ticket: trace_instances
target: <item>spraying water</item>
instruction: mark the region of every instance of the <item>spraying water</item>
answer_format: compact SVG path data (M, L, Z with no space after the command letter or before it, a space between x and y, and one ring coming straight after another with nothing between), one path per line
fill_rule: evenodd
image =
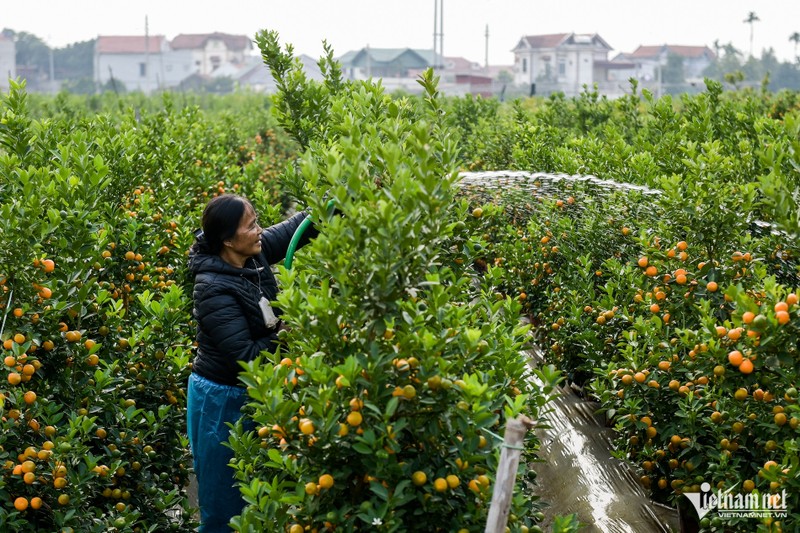
M636 477L632 467L611 454L614 432L597 412L600 405L580 396L570 387L564 387L552 405L553 411L548 417L548 427L536 430L542 445L538 455L542 461L529 465L537 474L536 489L542 499L548 503L543 526L547 529L556 515L577 514L581 522L588 525L586 531L609 533L643 533L681 531L681 521L677 510L651 501ZM545 201L574 195L577 206L587 196L601 202L622 199L632 215L642 223L658 220L662 207L658 204L662 191L641 186L600 179L592 176L503 171L461 173L459 184L463 191L479 201L492 201L509 192L523 193L504 198L503 205L515 221L524 223ZM778 254L766 261L780 282L792 286L800 286L800 270L789 254ZM769 233L788 244L788 236L781 234L769 223L753 220L750 225L750 232L758 237ZM530 354L533 365L541 361L541 354L535 352Z

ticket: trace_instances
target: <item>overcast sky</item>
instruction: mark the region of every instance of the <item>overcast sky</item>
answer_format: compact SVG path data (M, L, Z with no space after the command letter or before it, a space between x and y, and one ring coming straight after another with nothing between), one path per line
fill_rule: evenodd
M327 39L337 56L368 45L374 48L433 48L434 0L191 0L0 0L0 27L33 33L55 47L92 39L100 35L144 35L147 16L150 35L164 35L170 39L181 33L210 33L216 31L252 36L261 29L274 29L280 33L282 42L293 44L296 52L318 57L322 52L321 40ZM750 49L750 25L743 22L752 10L760 20L753 25L753 49L757 58L763 49L772 47L780 60L792 60L795 48L788 36L800 30L800 0L671 0L658 2L645 0L444 0L444 55L461 56L483 64L485 57L485 30L489 26L489 63L495 65L512 64L513 56L510 51L523 35L576 32L599 34L614 50L609 57L619 52L630 52L640 45L672 44L713 46L715 39L722 44L731 43L747 55Z

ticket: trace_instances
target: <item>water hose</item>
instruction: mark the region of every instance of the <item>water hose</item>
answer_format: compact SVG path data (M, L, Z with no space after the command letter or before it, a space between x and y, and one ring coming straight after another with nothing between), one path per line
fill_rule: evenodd
M296 230L293 235L287 250L284 265L286 269L291 269L293 261L294 254L303 235L306 230L313 222L311 217L307 216L301 223ZM329 212L335 204L335 200L330 199L326 207Z

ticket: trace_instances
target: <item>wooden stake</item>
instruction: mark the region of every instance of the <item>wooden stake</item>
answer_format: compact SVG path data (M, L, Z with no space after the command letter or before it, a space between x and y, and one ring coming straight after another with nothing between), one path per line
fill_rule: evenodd
M510 510L520 457L522 452L525 434L534 426L534 422L524 415L520 415L518 418L509 420L506 427L502 453L498 467L493 494L486 525L485 533L501 533L505 531Z

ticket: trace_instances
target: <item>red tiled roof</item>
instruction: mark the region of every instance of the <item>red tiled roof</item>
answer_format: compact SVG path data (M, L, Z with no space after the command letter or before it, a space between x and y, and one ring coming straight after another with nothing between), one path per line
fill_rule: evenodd
M222 40L229 50L242 50L252 48L252 43L250 38L244 35L234 35L217 32L209 34L179 34L172 40L171 45L173 49L196 49L203 48L208 40L213 39Z
M95 47L97 53L135 53L160 52L165 39L163 35L144 37L142 36L98 36Z
M483 66L480 64L463 57L453 56L445 56L444 62L448 70L460 73L471 72L478 70L482 70Z
M556 46L572 34L564 33L559 34L537 35L526 36L522 38L533 48L551 48Z
M706 46L691 46L667 45L670 52L683 57L700 57L707 54L712 57L715 55L711 49Z
M454 70L466 70L471 68L473 63L467 59L463 57L453 56L445 56L444 59L446 64L451 64Z
M659 55L664 51L686 58L696 58L705 55L709 55L709 57L714 57L714 52L706 46L693 46L671 45L659 45L657 46L640 46L632 53L627 57L638 58L646 58L655 57Z

